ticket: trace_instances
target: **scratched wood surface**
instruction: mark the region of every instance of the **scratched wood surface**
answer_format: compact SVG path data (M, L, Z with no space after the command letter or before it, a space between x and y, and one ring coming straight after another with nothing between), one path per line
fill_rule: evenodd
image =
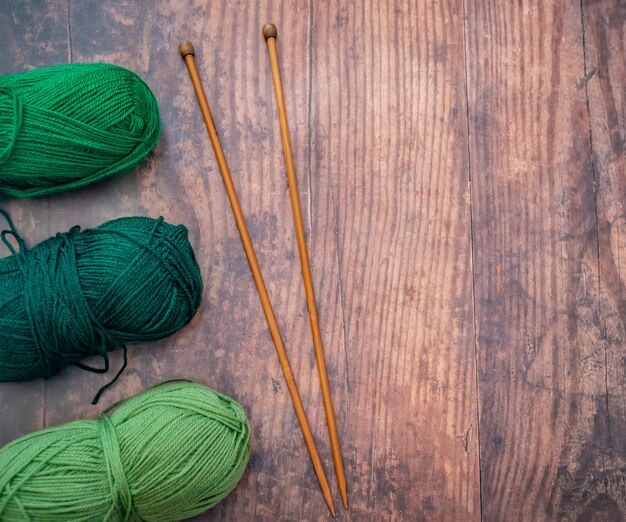
M624 318L619 309L622 282L606 237L600 240L598 219L605 204L596 188L608 184L610 173L600 173L595 145L598 138L607 147L609 137L590 123L590 109L613 120L623 108L623 55L616 46L612 62L606 52L601 65L597 50L610 26L604 14L609 2L584 6L584 22L579 1L561 1L552 3L467 2L466 40L472 198L475 305L480 405L480 450L483 517L487 520L525 519L622 520L626 517L623 439L618 434L624 425ZM591 75L587 55L595 51L598 70L621 64L616 73L622 82L616 90L622 104L618 109L607 106L608 98L590 97L601 75ZM624 44L624 7L613 10L612 44ZM623 164L611 173L623 183ZM615 193L606 199L616 202L624 197ZM614 236L613 242L619 243L624 236ZM624 128L612 130L623 136Z
M626 517L625 499L626 493L626 399L626 287L622 274L624 267L626 200L626 3L617 1L585 3L582 20L585 38L585 86L589 108L589 132L593 174L597 189L599 307L601 335L604 349L605 395L597 398L601 414L594 430L594 439L597 443L593 453L593 460L602 466L602 473L594 478L592 484L597 493L595 498L577 498L582 505L581 514L603 513L606 518L618 519ZM589 459L579 455L579 462Z
M188 327L166 341L131 348L129 369L95 408L89 399L108 378L68 368L47 382L0 384L0 445L33 430L98 414L104 406L167 377L188 376L235 397L247 408L253 428L253 457L243 480L227 499L197 520L324 520L329 518L312 472L214 160L177 45L181 39L193 40L205 86L307 410L332 484L336 490L301 281L266 49L259 30L268 19L277 23L279 52L321 322L345 458L351 508L338 517L347 520L617 521L626 519L626 288L622 271L626 256L625 55L626 4L619 0L537 2L377 0L334 2L298 1L204 1L104 2L94 0L0 2L0 75L64 62L107 61L135 70L152 88L160 102L165 133L156 149L134 173L77 192L31 201L2 201L30 245L76 224L86 227L123 215L163 215L168 221L187 225L207 285L202 308ZM113 353L112 367L122 364L119 352Z

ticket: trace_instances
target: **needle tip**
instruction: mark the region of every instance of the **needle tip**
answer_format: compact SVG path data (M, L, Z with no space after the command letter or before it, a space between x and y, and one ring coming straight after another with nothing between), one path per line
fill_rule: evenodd
M262 30L263 35L266 40L270 38L276 38L277 36L277 29L274 23L268 23L266 24L265 24Z
M180 54L182 58L190 54L195 56L195 51L193 45L190 41L184 41L179 44L179 48L178 49Z
M337 515L333 500L331 494L330 496L330 491L326 491L322 490L323 494L323 496L330 511L333 517L336 518Z

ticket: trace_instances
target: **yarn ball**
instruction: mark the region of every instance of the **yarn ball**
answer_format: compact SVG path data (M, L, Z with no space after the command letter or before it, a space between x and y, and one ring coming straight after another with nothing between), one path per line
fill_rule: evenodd
M161 218L134 217L120 218L105 223L96 228L83 230L76 226L28 249L15 230L8 214L0 211L9 222L11 230L5 230L0 236L13 255L0 260L0 381L23 381L39 378L48 378L70 363L85 369L99 371L77 362L88 355L101 355L108 369L108 352L117 347L164 338L178 331L190 321L200 306L203 284L199 268L184 225L170 225ZM17 249L9 239L12 234L18 244Z
M52 194L87 185L99 180L128 171L137 165L157 144L161 131L161 125L157 101L147 85L134 73L121 67L102 63L87 63L56 66L0 77L0 195L22 198Z
M212 507L232 491L242 476L250 456L249 425L242 407L232 399L193 382L171 381L154 387L118 405L110 416L104 413L99 420L82 420L36 432L11 442L0 450L0 520L41 522L50 521L173 521L192 517Z

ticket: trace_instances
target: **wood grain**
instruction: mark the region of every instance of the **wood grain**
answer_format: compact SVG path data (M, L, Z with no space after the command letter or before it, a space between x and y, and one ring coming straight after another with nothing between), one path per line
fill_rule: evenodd
M475 274L475 293L479 371L482 495L484 520L622 520L626 513L624 493L606 485L607 481L623 483L623 465L608 455L612 452L607 404L607 350L599 269L605 252L599 258L594 171L590 145L580 3L571 0L551 3L476 2L466 2L467 60Z
M343 432L347 473L352 488L350 517L356 520L474 520L480 517L470 242L470 215L467 158L467 134L463 56L463 17L453 2L419 3L352 2L337 7L314 3L311 46L312 60L311 174L313 206L313 251L331 251L337 258L338 272L329 259L312 271L333 277L342 294L335 313L341 312L344 335L338 327L330 338L343 343L347 359L347 396L337 399L346 408ZM322 232L329 227L336 233L337 251Z
M606 394L604 408L607 415L599 425L596 437L602 443L595 446L594 459L602 462L602 474L596 478L604 487L587 509L590 518L603 516L608 519L623 520L626 516L626 406L626 293L624 264L626 241L626 60L626 3L610 1L583 2L583 23L585 39L585 86L588 98L590 121L590 142L592 147L594 179L597 186L597 212L599 236L599 287L600 317L604 345Z

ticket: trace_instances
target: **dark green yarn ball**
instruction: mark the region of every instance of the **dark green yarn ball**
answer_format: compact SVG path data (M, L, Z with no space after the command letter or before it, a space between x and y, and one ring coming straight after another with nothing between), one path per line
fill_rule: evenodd
M96 181L128 171L137 165L157 144L162 129L157 101L147 85L134 73L122 67L101 63L63 65L34 70L29 72L0 77L0 195L22 198L52 194L87 185Z
M176 332L190 321L200 306L203 282L185 226L167 224L162 218L128 217L110 221L94 229L81 230L77 227L48 239L29 250L14 230L2 232L2 238L14 255L0 260L0 381L22 381L52 376L65 366L73 363L83 367L78 361L89 355L100 354L108 362L107 352L117 347L164 338ZM20 251L12 247L7 234L18 238Z

